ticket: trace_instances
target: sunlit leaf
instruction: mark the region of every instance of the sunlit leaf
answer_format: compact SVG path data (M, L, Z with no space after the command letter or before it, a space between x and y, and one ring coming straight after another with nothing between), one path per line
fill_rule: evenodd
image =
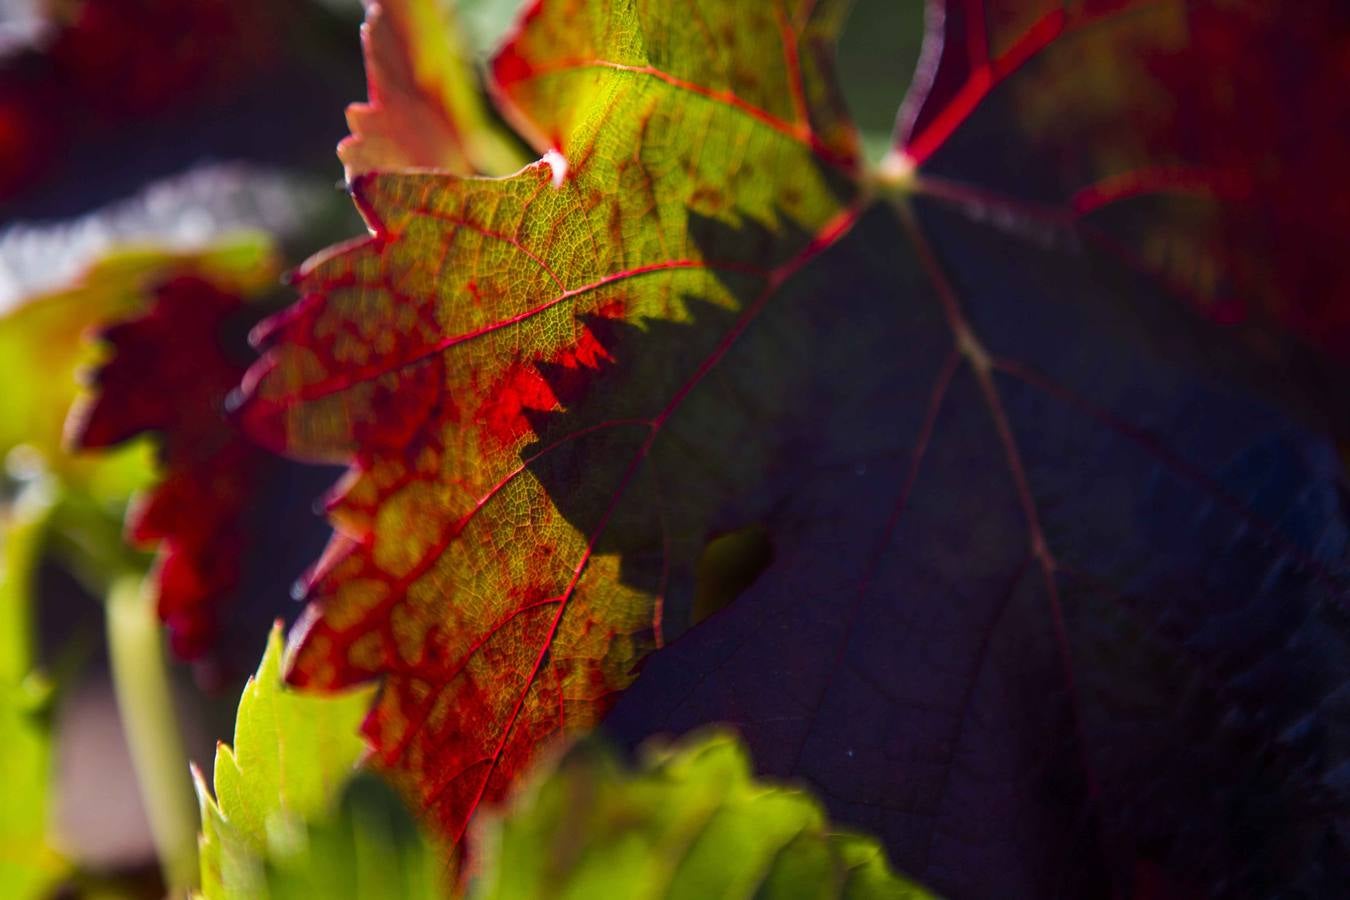
M791 197L778 196L768 174L791 161L812 168L812 150L832 141L834 165L847 167L854 146L847 130L815 138L806 119L771 122L652 76L605 68L578 76L585 90L614 95L560 159L496 182L435 175L358 178L353 188L377 231L376 237L308 267L301 275L302 304L270 326L280 344L256 375L247 416L261 440L305 457L360 460L333 511L343 527L313 581L322 614L305 621L292 680L327 689L388 673L378 709L368 726L381 764L396 771L455 838L481 798L498 799L551 735L594 724L659 637L662 613L657 484L635 464L662 429L651 421L707 353L723 342L722 327L742 304L735 291L791 271L807 258L786 234L727 248L726 265L704 263L690 212L733 209L769 222L782 210L828 233L851 220L835 206L847 183L839 173L804 168ZM641 397L612 389L614 369L644 363L614 352L649 320L697 330L695 339L678 343L679 362L658 357ZM744 41L742 63L753 69L751 52L787 86L778 40L781 23L769 9L729 11L726 28ZM705 134L708 144L698 154L671 143L658 173L624 154L648 128ZM671 33L693 67L722 65L717 47L675 27L679 14L669 12ZM628 578L619 577L619 543L647 555ZM699 555L697 510L675 551ZM614 509L611 476L635 479L625 507ZM555 411L583 402L593 420L580 427ZM803 40L822 40L829 19L804 25ZM727 187L724 153L731 153L741 174ZM575 20L579 40L603 23ZM563 505L547 496L555 485L572 493ZM713 68L729 89L737 75ZM742 460L748 474L759 460L749 451ZM781 114L797 117L785 96ZM743 281L723 286L718 274ZM625 527L604 529L613 516Z
M992 7L985 27L953 31L981 3L938 5L896 154L868 171L828 70L842 3L543 2L532 5L491 68L501 111L544 159L507 179L375 172L350 184L373 234L317 257L299 273L300 303L258 333L269 353L250 376L246 419L259 440L300 457L352 465L329 507L337 534L314 574L289 680L324 691L378 678L384 686L366 729L380 764L451 840L460 840L477 807L504 799L543 748L601 721L629 741L718 720L738 726L764 773L811 783L837 819L878 834L898 868L952 896L1129 896L1136 888L1259 895L1284 888L1324 894L1345 883L1347 799L1343 729L1350 677L1344 478L1333 441L1347 394L1342 370L1313 379L1278 328L1217 328L1150 266L1140 267L1073 214L1036 215L986 184L990 171L1035 184L1073 172L1072 155L1021 151L1040 146L1008 97L1033 60L1076 35L1114 35L1171 2ZM754 535L755 565L733 565L735 590L698 596L726 535ZM1122 103L1086 78L1066 89L1063 118L1082 114L1079 91L1126 119L1149 98ZM954 53L978 61L955 74L939 63ZM1004 127L971 131L988 113ZM1249 256L1281 252L1262 240Z
M306 827L330 817L365 750L356 730L370 700L370 691L360 690L336 697L301 696L283 687L281 675L283 645L279 625L271 632L260 667L243 692L237 714L233 746L218 744L214 768L214 797L199 772L196 779L203 825L201 844L202 889L206 898L265 898L265 860L295 852L306 838Z
M308 900L315 897L349 900L388 896L408 900L447 900L452 894L453 875L446 865L443 851L424 835L400 799L378 779L366 772L348 784L336 813L330 819L311 825L299 847L272 857L266 867L266 899L271 900Z

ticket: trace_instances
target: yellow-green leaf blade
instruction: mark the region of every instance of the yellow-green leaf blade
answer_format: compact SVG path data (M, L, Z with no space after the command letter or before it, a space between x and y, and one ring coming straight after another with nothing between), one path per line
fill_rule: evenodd
M221 743L216 752L213 798L199 777L198 788L203 820L202 852L203 888L207 897L243 897L262 883L262 861L270 852L285 852L295 841L303 839L304 825L330 815L337 799L365 752L358 728L371 699L371 690L357 690L331 696L300 695L284 687L281 675L283 646L279 626L272 631L259 670L246 687L241 698L233 747Z

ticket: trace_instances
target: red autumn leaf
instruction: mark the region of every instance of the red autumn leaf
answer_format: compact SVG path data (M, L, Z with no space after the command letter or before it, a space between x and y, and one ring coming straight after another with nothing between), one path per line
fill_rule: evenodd
M384 688L366 726L377 760L454 840L481 803L501 800L544 745L603 720L627 739L713 720L737 724L769 771L812 781L838 818L881 833L898 866L952 896L1120 896L1198 885L1238 895L1344 884L1345 740L1347 524L1330 417L1344 405L1344 373L1312 390L1276 333L1212 328L1120 237L1074 215L1072 193L1104 174L1095 143L1046 140L1045 125L1096 112L1127 132L1156 98L1124 74L1181 63L1193 37L1183 26L1165 46L1126 40L1127 27L1161 9L1184 24L1185 3L998 4L983 28L984 4L938 7L949 30L933 29L902 154L866 173L829 70L842 5L543 2L533 4L492 68L500 110L546 160L503 180L376 172L350 185L373 235L315 258L300 274L301 302L260 332L268 354L248 378L247 422L260 440L299 457L352 463L330 510L337 533L310 583L311 605L295 638L291 681L325 690L380 677ZM1106 81L1059 79L1038 113L1013 90L1084 34L1108 40ZM712 615L700 582L721 536L734 536L758 562L731 605ZM1177 240L1225 236L1231 212L1200 222L1159 214ZM1282 245L1258 240L1247 259L1276 260ZM1226 273L1233 251L1204 256Z
M634 78L653 93L628 93L625 112L580 146L501 181L438 176L365 176L352 183L375 237L316 259L300 273L301 303L267 328L263 339L276 343L253 378L247 417L262 442L305 458L356 461L331 511L339 532L312 580L312 604L290 676L295 683L330 689L384 674L384 691L367 727L381 761L457 839L478 803L500 799L553 735L593 725L632 678L632 665L655 645L664 614L658 589L622 585L615 555L570 523L532 469L538 464L580 466L586 436L618 441L604 455L642 447L649 425L612 407L607 375L621 361L608 349L615 336L662 308L675 315L685 289L702 298L716 282L683 224L687 199L704 209L729 206L734 192L716 190L724 161L689 159L698 181L672 170L674 192L665 198L637 180L622 194L593 179L636 142L635 129L665 130L660 104L691 94L683 79L712 66L710 93L749 90L762 68L778 81L759 90L774 111L751 114L720 100L700 109L693 124L741 141L766 129L775 137L757 162L767 169L780 143L808 166L814 147L851 172L855 139L827 98L792 98L778 40L800 29L805 57L823 51L829 20L790 25L770 9L727 10L725 27L744 41L737 68L729 68L720 48L690 34L682 44L692 55L676 73ZM756 213L767 220L780 204L829 230L845 228L852 216L833 208L835 184L811 177L791 199L761 193ZM799 266L812 251L764 242L777 257L730 263L752 280ZM580 403L609 411L592 428L556 433L544 424L556 410ZM578 502L608 509L603 479L579 482ZM559 109L580 116L608 86L599 83ZM669 258L651 216L673 215ZM572 34L581 41L602 22L581 18ZM819 124L813 127L798 104L811 103ZM505 59L536 38L528 29ZM636 159L623 177L644 177Z
M218 632L222 604L239 581L243 557L250 541L246 516L272 457L248 441L226 415L225 400L238 383L249 360L242 340L247 287L218 281L188 264L167 264L148 288L145 312L104 328L100 337L109 345L110 359L94 374L95 395L73 411L66 430L71 444L84 449L111 447L148 432L160 438L163 475L157 486L137 502L128 515L127 535L136 545L159 548L156 578L159 614L169 630L175 652L184 659L197 659L209 650ZM241 346L230 346L231 334Z

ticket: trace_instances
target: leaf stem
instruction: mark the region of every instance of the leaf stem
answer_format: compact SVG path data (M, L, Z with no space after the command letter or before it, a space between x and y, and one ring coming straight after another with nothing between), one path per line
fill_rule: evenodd
M55 495L49 484L35 478L12 502L0 506L0 731L5 745L0 750L0 770L4 777L5 802L0 803L0 887L15 896L47 896L53 886L68 872L69 864L51 845L49 838L52 738L49 714L53 698L52 682L36 666L34 624L35 576Z
M162 640L150 593L141 573L115 577L107 596L107 632L114 686L122 724L166 885L173 897L184 897L196 885L198 874L196 839L198 823L188 764L174 710Z
M18 685L29 675L34 663L33 582L45 529L53 507L51 492L45 485L35 484L25 489L0 517L0 636L0 685Z

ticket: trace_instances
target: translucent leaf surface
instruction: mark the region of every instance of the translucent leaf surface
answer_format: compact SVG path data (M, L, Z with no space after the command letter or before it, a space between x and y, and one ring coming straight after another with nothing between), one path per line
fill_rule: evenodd
M454 5L446 0L384 0L369 3L362 33L370 97L369 103L351 105L347 113L352 135L338 146L348 178L373 170L432 168L463 174L506 174L526 163L512 137L498 126L486 108L479 87L478 71L458 25Z
M1228 3L937 4L895 154L869 172L829 71L842 6L826 3L543 2L532 5L491 68L501 110L544 159L504 180L375 172L351 184L373 235L315 258L300 275L301 302L258 335L271 349L251 377L247 420L261 440L298 456L352 464L330 507L337 535L314 575L290 680L326 690L380 677L385 685L367 728L378 761L454 840L479 804L503 799L542 746L601 721L630 741L715 720L737 725L766 773L808 780L838 819L879 834L898 867L951 896L1127 896L1138 888L1260 896L1282 888L1325 892L1345 882L1347 650L1344 479L1334 442L1347 392L1339 368L1309 378L1303 352L1262 319L1220 330L1213 315L1078 217L1015 201L991 183L1066 185L1090 139L1048 153L1026 102L1012 102L1015 80L1081 36L1111 41L1105 64L1169 59L1215 86L1229 76L1200 50L1202 29L1173 30L1170 54L1123 37L1165 8L1175 20ZM1155 100L1134 81L1072 76L1037 94L1060 129L1092 114L1124 130ZM700 563L723 535L758 533L756 570L706 618L698 614ZM1211 234L1168 208L1149 221L1192 238ZM1244 262L1279 255L1279 242L1246 245ZM1280 12L1251 20L1278 38ZM1262 108L1279 134L1285 111Z
M330 816L364 752L356 728L370 700L370 691L355 691L340 697L299 696L283 686L281 675L283 645L279 625L272 632L257 673L248 683L240 700L233 746L218 744L214 770L214 795L197 772L197 787L203 822L201 845L202 887L205 897L255 900L266 896L265 860L295 852L296 842L305 840L306 827Z

